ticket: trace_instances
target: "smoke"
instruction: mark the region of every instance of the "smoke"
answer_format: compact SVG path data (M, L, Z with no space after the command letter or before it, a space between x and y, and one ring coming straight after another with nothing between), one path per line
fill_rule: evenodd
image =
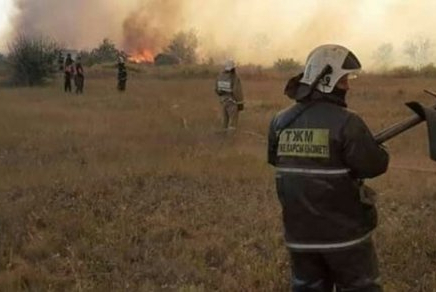
M13 19L13 23L14 31L11 37L17 34L36 35L41 35L48 36L60 42L67 47L72 48L90 48L94 47L103 39L107 37L117 42L121 42L122 28L122 23L131 6L137 1L135 0L125 0L121 1L113 0L78 0L70 1L48 0L15 0L15 5L18 11Z
M180 25L183 21L185 3L181 0L166 0L168 1L154 0L140 2L136 8L127 16L123 23L123 40L122 45L125 50L130 53L140 53L146 50L154 54L158 53L163 47L167 45L170 39L177 31Z
M202 59L214 58L218 61L231 57L241 63L271 64L279 58L293 58L302 62L312 48L325 43L337 43L348 47L359 57L366 68L375 66L373 54L380 45L388 43L393 45L395 57L393 62L400 63L404 58L404 43L417 37L430 39L435 47L432 29L436 24L436 18L432 15L436 7L436 1L430 0L415 1L393 0L362 0L358 1L340 0L307 0L303 1L291 0L125 0L80 0L70 1L48 0L14 0L19 11L14 20L15 33L45 34L52 37L72 48L91 48L96 46L103 38L107 37L116 42L118 46L130 53L149 51L155 54L163 50L168 44L174 34L180 31L196 30L199 40L199 54Z

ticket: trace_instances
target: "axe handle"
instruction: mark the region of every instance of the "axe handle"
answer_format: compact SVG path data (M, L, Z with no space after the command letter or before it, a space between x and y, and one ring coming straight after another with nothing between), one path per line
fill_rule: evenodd
M374 136L375 140L380 144L385 142L407 130L419 124L424 121L424 119L417 115L415 115L401 122L395 124L385 129L378 133ZM431 108L436 109L436 105L435 105Z
M428 94L434 96L432 97L436 97L436 93L435 93L432 91L425 89L424 88L424 92Z
M407 130L421 123L423 120L422 118L416 115L416 116L411 117L406 120L403 121L395 124L385 129L378 133L374 136L375 140L380 144L385 142Z

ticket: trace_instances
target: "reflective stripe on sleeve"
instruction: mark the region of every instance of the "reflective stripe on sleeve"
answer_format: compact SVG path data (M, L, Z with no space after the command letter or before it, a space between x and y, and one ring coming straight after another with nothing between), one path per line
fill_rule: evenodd
M350 169L343 168L339 169L319 169L299 168L298 168L276 167L278 168L275 169L279 172L286 173L308 174L312 174L331 175L335 175L348 174L350 171Z
M286 246L289 248L293 249L306 250L335 249L339 249L349 247L360 243L363 242L371 237L372 233L372 231L360 238L350 241L338 243L324 244L310 244L294 243L286 242Z

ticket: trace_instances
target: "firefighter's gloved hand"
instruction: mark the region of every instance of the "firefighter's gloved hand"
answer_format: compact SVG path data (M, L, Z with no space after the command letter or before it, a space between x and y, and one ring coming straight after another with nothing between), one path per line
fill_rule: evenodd
M238 103L237 105L238 111L243 111L244 109L244 104L242 103Z

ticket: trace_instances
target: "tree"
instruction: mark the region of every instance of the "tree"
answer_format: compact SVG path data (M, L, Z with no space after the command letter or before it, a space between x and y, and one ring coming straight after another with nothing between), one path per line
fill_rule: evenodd
M373 54L373 57L376 63L376 67L377 67L383 70L387 70L388 67L392 64L394 60L393 55L394 49L392 44L390 43L385 43L381 45L380 45Z
M404 44L404 48L403 53L410 58L411 63L419 69L420 68L429 62L429 59L432 47L431 41L427 38L421 37L417 37L416 39L407 41Z
M191 30L187 32L182 31L174 35L174 36L170 43L166 49L164 49L164 53L176 56L183 63L189 64L193 64L197 62L197 55L196 51L198 46L198 39L195 31Z
M59 51L60 51L58 45L53 41L44 37L31 37L24 35L20 35L9 44L9 53L7 57L9 66L11 67L12 74L11 78L13 83L17 85L31 86L41 84L49 78L53 77L56 71L56 61Z
M100 43L100 44L97 48L93 49L89 55L88 54L87 56L85 52L83 52L86 57L90 58L89 63L97 63L112 62L116 61L119 55L120 55L120 51L116 48L115 44L110 40L106 38Z

